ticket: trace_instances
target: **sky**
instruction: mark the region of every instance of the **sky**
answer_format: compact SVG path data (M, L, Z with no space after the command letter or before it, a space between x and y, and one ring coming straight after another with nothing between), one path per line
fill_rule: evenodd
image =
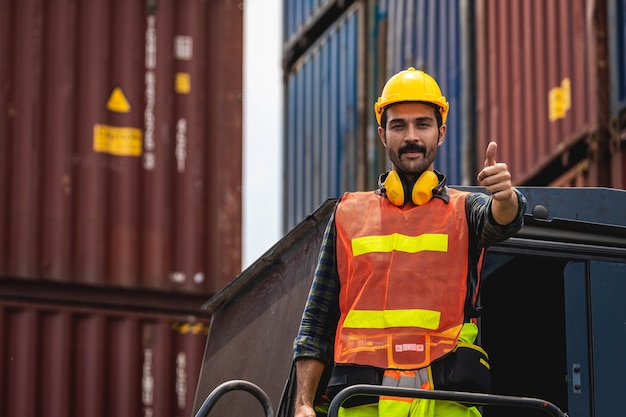
M282 191L282 66L282 25L281 14L282 0L245 0L244 5L244 39L243 150L244 155L242 200L243 208L242 270L244 270L260 257L282 237L281 231L282 207L281 199Z

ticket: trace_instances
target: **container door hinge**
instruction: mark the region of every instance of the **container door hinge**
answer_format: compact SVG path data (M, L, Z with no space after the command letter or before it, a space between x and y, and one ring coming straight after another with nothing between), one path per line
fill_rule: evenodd
M581 372L581 368L580 364L573 364L572 367L572 389L573 393L579 394L582 393Z

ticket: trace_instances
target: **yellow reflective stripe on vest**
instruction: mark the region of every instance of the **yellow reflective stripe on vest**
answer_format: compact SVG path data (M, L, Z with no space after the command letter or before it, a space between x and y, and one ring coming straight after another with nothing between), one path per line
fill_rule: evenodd
M441 313L437 311L420 309L404 309L400 310L387 310L383 311L373 310L350 310L347 315L343 325L344 328L375 329L382 329L396 327L419 327L432 330L437 329L439 325Z
M424 234L417 236L409 236L397 233L380 236L365 236L352 239L352 246L353 256L358 256L364 254L378 252L390 252L394 250L409 253L414 253L424 251L448 252L448 234Z

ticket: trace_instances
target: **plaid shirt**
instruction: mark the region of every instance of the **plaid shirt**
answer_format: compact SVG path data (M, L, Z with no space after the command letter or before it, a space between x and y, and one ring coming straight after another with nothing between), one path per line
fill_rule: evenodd
M298 334L294 341L293 352L294 361L300 358L308 358L317 359L325 363L332 363L335 333L340 314L338 303L340 285L337 271L335 238L336 234L334 212L326 227L312 284L304 311ZM496 242L504 240L521 230L526 205L526 201L523 195L516 190L518 197L519 209L515 220L508 225L503 226L496 223L491 214L491 196L481 193L472 193L467 196L466 203L467 219L471 238L468 262L470 274L476 275L476 267L483 249ZM447 187L440 187L434 196L448 201ZM471 275L468 279L475 280Z

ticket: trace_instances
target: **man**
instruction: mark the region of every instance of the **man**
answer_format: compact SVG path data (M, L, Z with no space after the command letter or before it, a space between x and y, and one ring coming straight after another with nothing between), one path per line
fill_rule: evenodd
M489 194L461 192L447 187L445 176L433 169L437 150L444 142L449 105L435 80L424 72L410 68L389 78L375 106L379 136L391 162L392 169L380 176L378 191L346 193L338 203L326 229L313 282L294 347L297 381L295 417L315 417L314 398L325 367L334 364L327 391L331 396L346 386L361 383L433 389L484 391L489 389L487 356L475 343L478 335L476 306L480 258L485 248L514 234L521 228L526 201L512 186L507 164L496 162L497 143L488 144L484 166L477 178ZM481 415L477 409L446 401L393 398L357 397L351 404L345 403L340 412L341 416L429 417ZM450 380L443 368L456 367L455 375L470 375L465 381Z

